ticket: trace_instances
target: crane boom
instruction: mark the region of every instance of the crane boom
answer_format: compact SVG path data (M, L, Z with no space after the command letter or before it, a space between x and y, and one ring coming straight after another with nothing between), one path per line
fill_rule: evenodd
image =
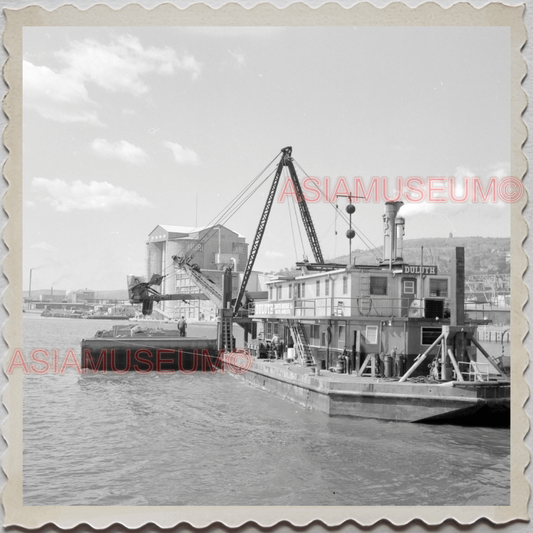
M290 173L292 181L294 185L296 193L296 197L299 207L302 219L311 247L316 263L324 264L324 261L317 235L315 230L305 198L292 161L292 158L288 157L286 164Z
M202 273L199 268L189 264L184 260L174 255L173 257L175 264L187 272L193 282L216 306L218 308L222 307L223 297L221 288L214 282Z
M287 147L280 150L283 154L281 158L264 207L263 212L258 225L246 267L241 285L234 307L234 314L236 314L240 308L247 284L253 268L269 216L283 167L286 163L286 159L292 154L292 147Z
M316 263L324 263L322 254L314 226L291 158L292 152L292 146L281 149L282 155L272 183L254 239L240 289L234 305L234 316L239 311L249 278L251 274L257 255L264 233L274 199L279 180L284 166L288 167L291 179L294 185L302 219L308 236Z
M292 158L292 147L286 147L281 150L281 156L256 232L240 288L233 309L233 316L237 315L246 292L246 288L262 241L279 182L284 166L288 167L291 180L294 186L297 200L304 225L313 253L317 265L323 265L324 261L316 233L302 189L295 170ZM174 263L178 267L184 269L201 292L203 297L210 300L220 309L226 308L227 302L231 301L231 283L226 288L225 281L222 288L201 272L197 265L189 265L190 257L173 256ZM180 300L193 297L193 294L174 294L164 295L157 292L151 285L161 285L164 276L155 274L149 282L143 282L141 278L135 277L128 281L131 303L143 303L143 314L150 314L154 302L165 300Z

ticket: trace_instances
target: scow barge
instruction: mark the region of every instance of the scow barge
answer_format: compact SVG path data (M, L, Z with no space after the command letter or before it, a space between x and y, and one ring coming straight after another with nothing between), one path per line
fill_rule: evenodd
M210 372L216 371L217 364L217 340L201 337L180 337L177 330L173 331L127 325L129 326L115 326L110 330L99 331L93 338L81 340L81 367L96 372L121 372L136 371L142 373L153 371Z

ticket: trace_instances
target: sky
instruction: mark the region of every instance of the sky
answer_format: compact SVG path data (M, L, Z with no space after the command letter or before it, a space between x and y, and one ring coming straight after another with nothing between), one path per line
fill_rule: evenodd
M146 238L157 225L204 226L216 220L222 211L287 146L292 146L300 180L306 178L300 167L324 188L328 176L333 189L344 176L352 194L356 176L368 184L373 177L386 178L392 196L399 178L455 177L459 192L466 177L478 176L485 183L493 176L501 179L510 173L510 36L507 28L489 27L355 27L232 27L145 28L139 27L25 27L24 32L23 101L23 287L27 291L32 268L32 289L125 289L127 274L145 274ZM406 217L406 238L461 236L510 237L510 206L502 202L449 202L410 204L401 210ZM291 266L305 255L313 259L303 228L298 229L292 197L274 203L255 268L266 272ZM325 259L348 253L347 223L323 198L309 207ZM252 242L272 180L272 176L225 225ZM381 201L359 201L352 222L367 244L381 246L383 205ZM363 241L356 236L352 249L365 248ZM335 202L342 211L348 200L339 197ZM271 174L272 164L259 180Z

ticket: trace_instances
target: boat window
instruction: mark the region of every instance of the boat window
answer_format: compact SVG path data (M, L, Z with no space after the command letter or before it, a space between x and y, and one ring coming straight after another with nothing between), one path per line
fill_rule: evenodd
M366 326L366 332L365 336L367 344L377 344L378 338L378 326Z
M343 277L343 294L347 294L348 290L348 279L345 275L345 277Z
M448 279L442 279L430 278L430 296L439 297L448 297Z
M415 282L412 280L407 280L403 282L403 290L404 294L414 294L415 288Z
M385 277L370 276L370 295L387 295L387 278Z
M421 345L431 345L438 337L442 332L442 327L421 327Z
M302 283L301 286L301 297L304 298L305 298L305 283Z
M325 281L325 295L328 296L329 296L330 292L329 291L330 285L330 281L331 280L327 279Z
M320 282L318 279L316 282L316 296L319 297L320 295Z

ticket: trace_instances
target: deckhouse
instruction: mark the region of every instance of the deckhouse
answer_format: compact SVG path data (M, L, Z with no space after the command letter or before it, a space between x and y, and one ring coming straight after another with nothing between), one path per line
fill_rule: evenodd
M257 325L257 337L269 341L276 334L288 349L298 343L297 337L301 336L302 345L307 344L310 356L325 369L333 365L340 354L348 355L355 371L367 355L373 353L403 353L408 367L417 355L425 351L442 332L442 326L464 324L464 248L455 248L449 273L440 273L436 265L418 264L406 264L403 259L404 218L396 216L402 202L387 202L384 217L384 258L379 265L351 265L331 270L313 270L313 265L301 264L302 275L292 278L279 277L268 282L268 300L255 303L252 313Z

